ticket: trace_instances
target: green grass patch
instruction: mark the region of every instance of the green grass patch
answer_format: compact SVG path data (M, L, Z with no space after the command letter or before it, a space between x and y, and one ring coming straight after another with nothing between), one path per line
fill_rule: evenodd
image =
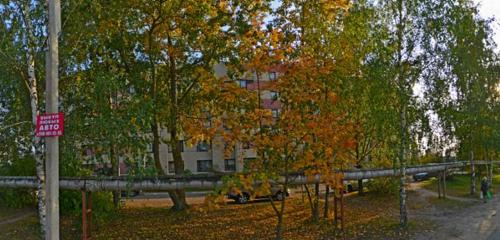
M470 175L454 175L446 180L446 190L447 194L451 196L464 197L471 197L470 192ZM438 191L437 184L437 178L432 178L432 179L424 181L422 186L427 189L436 192ZM500 191L500 174L493 176L493 181L491 189L494 193ZM480 191L481 181L481 177L476 176L476 193L474 197L479 197Z
M500 189L500 174L496 175L494 175L492 181L492 187L494 191L494 192L498 192Z
M470 176L468 175L455 175L452 177L447 179L446 182L446 190L447 194L451 196L464 197L470 197ZM436 192L438 191L437 181L436 177L426 181L425 182L423 186L427 189ZM480 186L480 182L479 179L476 179L476 186Z
M14 239L33 240L37 240L41 239L39 231L38 219L36 215L34 215L18 221L12 224L7 224L0 227L1 231L0 235L0 239Z

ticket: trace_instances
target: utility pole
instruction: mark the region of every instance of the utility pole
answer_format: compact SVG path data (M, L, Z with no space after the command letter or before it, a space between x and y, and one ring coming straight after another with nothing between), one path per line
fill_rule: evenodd
M47 196L46 200L47 214L47 219L46 240L59 240L60 236L59 231L59 142L58 136L46 137L46 190ZM49 49L47 61L46 98L46 114L58 113L58 83L59 79L58 70L59 65L58 54L58 37L61 29L60 18L60 0L48 0L48 6L49 24L48 28L49 42Z

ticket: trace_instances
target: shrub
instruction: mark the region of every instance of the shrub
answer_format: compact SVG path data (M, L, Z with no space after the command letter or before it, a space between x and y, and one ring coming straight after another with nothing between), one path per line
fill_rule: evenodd
M20 208L28 206L36 206L36 200L35 189L26 189L2 188L0 191L0 204L6 206L16 208ZM8 164L0 165L0 175L5 176L31 176L35 175L35 169L34 160L30 157L21 157L23 158L18 158Z
M92 215L95 222L104 221L110 217L114 210L113 201L113 197L111 192L92 192ZM82 194L80 191L68 190L62 190L60 193L60 210L62 214L65 214L77 216L81 216L82 212Z
M367 183L367 187L370 191L371 192L376 194L387 195L396 194L398 193L399 185L399 179L390 177L386 177L382 178L377 178L372 180Z
M19 189L5 188L1 188L0 191L0 205L2 205L13 208L22 208L28 206L34 206L36 202L36 199L35 190L27 189Z

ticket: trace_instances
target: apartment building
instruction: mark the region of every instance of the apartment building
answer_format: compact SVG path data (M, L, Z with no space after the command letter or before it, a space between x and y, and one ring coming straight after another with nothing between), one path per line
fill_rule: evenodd
M182 150L181 154L183 159L186 171L195 174L217 172L225 173L243 171L246 162L256 158L256 151L252 147L250 143L237 143L229 157L224 155L226 146L222 138L217 136L210 141L206 141L194 143L182 140L178 142ZM247 72L240 78L236 80L236 85L254 92L260 95L261 107L270 110L275 118L279 117L280 111L280 103L278 99L278 92L274 91L269 88L270 83L276 80L280 71L278 68L270 68L270 72ZM85 165L93 165L96 171L104 175L110 175L111 171L111 165L107 155L102 156L98 159L91 148L84 148L82 155ZM164 172L168 174L174 174L174 165L172 152L169 146L164 143L160 143L159 151L161 164ZM136 159L136 163L140 168L144 169L153 164L153 152L152 144L149 144L145 150L145 153L141 159ZM118 174L121 175L127 175L130 169L125 160L126 156L120 156ZM214 67L215 77L222 77L227 76L227 68L222 64L218 64ZM168 139L168 130L162 129L159 136L163 139ZM136 158L133 156L128 156L130 158Z
M238 143L230 156L224 156L225 145L222 137L216 137L210 141L206 141L193 144L183 141L179 142L182 150L181 154L185 165L185 169L194 174L213 172L235 172L243 170L246 161L256 158L256 152L249 143ZM280 70L276 67L267 72L247 72L235 82L241 87L253 91L257 94L260 94L261 104L262 108L270 109L274 117L278 117L280 112L280 104L278 100L278 93L269 89L269 82L277 80ZM160 157L164 171L170 174L174 173L173 157L170 148L165 144L161 144L160 149ZM216 77L221 77L226 76L227 70L224 65L220 64L214 66ZM162 131L160 135L167 137L166 131Z

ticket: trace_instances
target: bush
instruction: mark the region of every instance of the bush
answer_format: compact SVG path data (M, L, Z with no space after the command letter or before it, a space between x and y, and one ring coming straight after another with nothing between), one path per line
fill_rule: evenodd
M376 194L387 195L397 194L399 189L399 179L390 177L386 177L382 178L377 178L372 180L367 183L367 187L369 191Z
M29 206L34 206L36 203L36 199L35 190L27 189L19 189L5 188L1 188L0 191L0 205L1 205L13 208L21 208Z
M110 217L114 210L113 201L113 197L111 192L92 192L92 214L94 220L98 222L106 220ZM62 190L60 193L60 210L62 214L66 214L70 215L81 216L82 212L82 194L80 191L68 190Z
M28 206L36 206L36 200L35 189L22 189L6 188L2 188L0 191L0 204L6 206L16 208L20 208ZM35 169L34 160L30 157L25 157L21 158L18 158L8 164L2 165L0 167L0 175L5 176L31 176L35 175Z

